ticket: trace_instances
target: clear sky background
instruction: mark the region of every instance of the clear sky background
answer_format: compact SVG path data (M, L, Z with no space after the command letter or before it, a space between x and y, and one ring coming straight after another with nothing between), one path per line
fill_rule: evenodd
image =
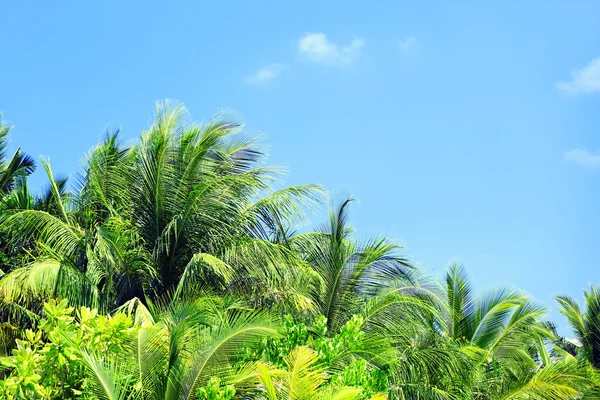
M12 144L35 156L48 156L56 173L74 173L85 152L97 143L107 125L121 125L124 139L134 138L151 123L155 100L170 98L184 102L195 119L204 120L220 108L237 109L251 128L267 133L272 163L289 167L289 184L320 183L335 194L353 193L361 202L353 207L353 222L361 236L385 233L407 246L406 254L430 271L440 274L450 260L462 260L480 290L501 284L515 284L550 306L554 295L568 293L582 299L581 291L591 283L599 283L600 235L600 25L600 1L563 2L542 0L525 2L273 1L218 2L148 1L44 2L4 1L0 3L0 31L2 58L0 65L0 109L14 125ZM45 180L41 167L33 177L33 187L41 187ZM555 310L550 317L562 322Z

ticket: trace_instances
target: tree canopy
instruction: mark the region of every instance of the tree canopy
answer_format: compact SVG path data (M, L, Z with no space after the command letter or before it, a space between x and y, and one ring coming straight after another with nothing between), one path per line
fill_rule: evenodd
M35 169L34 159L18 150L10 158L6 150L11 127L0 119L0 397L10 399L262 399L266 400L503 399L600 399L600 289L593 285L586 293L583 307L566 294L555 297L574 334L574 340L559 336L544 307L518 288L507 287L477 294L462 264L451 264L441 279L427 275L403 254L401 245L386 237L365 238L357 235L349 220L353 197L330 203L328 221L312 230L308 215L328 202L326 190L318 185L282 186L283 170L268 165L262 138L248 131L243 123L220 114L203 123L194 122L183 105L167 101L157 103L154 122L133 144L121 143L118 129L106 133L105 139L89 152L81 169L73 179L57 178L48 160L40 160L47 177L47 189L36 195L30 191L27 178Z

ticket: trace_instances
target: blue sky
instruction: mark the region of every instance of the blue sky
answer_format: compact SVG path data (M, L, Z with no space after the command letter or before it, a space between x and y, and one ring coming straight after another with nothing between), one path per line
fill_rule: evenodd
M590 282L599 283L600 235L600 107L600 30L597 23L600 7L597 1L463 2L399 2L395 1L211 2L104 1L100 2L4 2L0 7L2 50L0 69L0 109L15 126L11 140L33 156L48 156L56 173L73 173L86 151L98 141L107 125L120 125L125 139L134 138L150 124L155 100L170 98L184 102L195 119L204 120L220 108L234 108L252 128L267 134L272 163L289 167L289 184L320 183L335 193L353 193L361 202L353 208L353 222L361 235L387 234L407 246L406 254L434 273L441 273L449 260L462 260L480 290L499 284L517 284L548 305L555 294L568 293L578 297ZM41 168L33 178L33 186L41 186L45 180Z

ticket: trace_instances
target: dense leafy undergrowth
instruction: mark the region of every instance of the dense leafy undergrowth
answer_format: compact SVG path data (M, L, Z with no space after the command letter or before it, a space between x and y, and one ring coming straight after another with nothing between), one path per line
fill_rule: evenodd
M203 124L191 122L183 105L166 102L157 105L156 120L135 144L122 146L115 131L89 153L76 179L56 178L48 162L42 161L49 182L47 190L36 196L29 191L26 178L35 168L34 160L19 151L9 158L5 148L10 126L0 120L0 397L10 399L191 399L218 400L405 399L600 399L600 293L594 285L586 292L583 308L567 295L555 298L570 324L575 339L560 338L553 324L545 319L546 309L520 290L505 287L476 295L463 267L452 263L441 280L426 276L401 255L401 247L386 237L356 239L348 218L352 197L331 205L329 220L315 231L304 229L308 212L323 203L327 194L319 185L279 186L280 170L264 164L264 147L238 123L219 115Z
M2 383L0 393L9 398L95 398L142 398L158 396L162 398L233 399L236 394L262 394L269 398L361 398L378 399L389 388L385 371L369 368L365 359L354 355L366 349L361 319L357 317L349 321L336 336L328 336L324 318L319 318L311 328L302 323L296 324L290 316L286 316L284 325L278 325L264 316L253 312L216 308L215 299L205 300L173 308L163 313L156 323L146 309L135 324L133 316L120 311L109 317L98 315L96 311L82 306L76 311L65 301L50 301L44 305L45 318L41 320L37 331L27 330L23 339L17 339L12 356L3 358L1 364L12 372ZM211 321L210 325L176 327L172 324L184 323L195 319Z

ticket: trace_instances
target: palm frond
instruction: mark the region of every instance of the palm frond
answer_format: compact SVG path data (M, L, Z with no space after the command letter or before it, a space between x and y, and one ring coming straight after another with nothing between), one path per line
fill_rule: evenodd
M205 384L210 376L219 376L225 366L230 365L240 353L241 349L250 347L253 342L262 337L277 335L279 330L273 319L266 314L259 312L236 312L226 321L218 325L212 330L209 338L197 351L192 357L191 368L182 381L182 399L191 399L195 394L197 388Z
M91 307L99 307L99 297L97 289L85 275L67 265L54 260L42 260L31 265L13 270L0 279L0 299L4 302L15 302L33 310L42 302L50 298L68 298L73 305L85 305ZM78 290L72 290L75 286Z
M538 370L532 374L530 379L521 386L511 391L502 397L503 400L533 399L546 400L567 400L579 398L590 384L590 382L582 372L581 366L574 360L565 360L567 361L556 362Z
M83 349L79 352L86 368L95 395L98 399L105 400L125 400L129 393L129 384L131 379L120 367L119 363L115 359L107 360L90 353Z

